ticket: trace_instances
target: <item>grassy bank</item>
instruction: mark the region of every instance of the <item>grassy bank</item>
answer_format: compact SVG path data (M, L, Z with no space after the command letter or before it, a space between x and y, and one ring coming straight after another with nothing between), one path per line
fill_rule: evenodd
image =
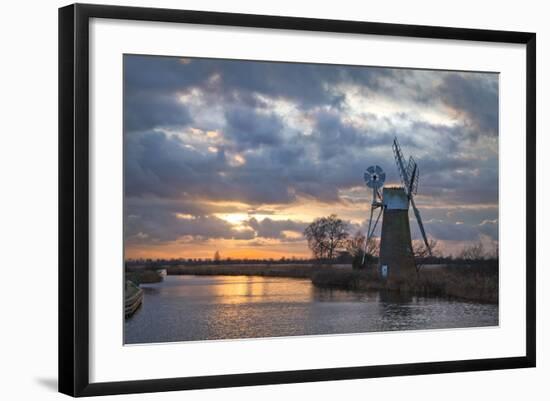
M127 280L125 284L125 318L128 318L134 314L139 308L142 304L143 298L143 291L135 284L131 281Z
M453 298L490 303L498 303L498 270L486 265L477 266L448 266L436 269L427 269L420 272L417 276L407 280L400 280L388 282L382 282L374 274L364 271L322 270L315 272L312 276L312 283L316 286L322 288L337 288L355 291L384 290L391 290L406 294L420 296Z
M126 280L132 281L135 285L161 282L163 278L156 270L142 270L138 271L134 271L126 272L125 275Z

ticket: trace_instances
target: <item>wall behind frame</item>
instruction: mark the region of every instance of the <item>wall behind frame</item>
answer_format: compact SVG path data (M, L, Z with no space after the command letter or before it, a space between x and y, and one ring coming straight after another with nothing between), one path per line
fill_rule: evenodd
M2 268L8 274L0 291L2 317L0 370L4 378L0 393L5 399L67 399L56 392L57 358L57 39L57 8L69 2L32 0L25 2L9 2L1 28L2 40L2 65L0 80L3 107L0 164L2 182L0 243ZM506 30L533 31L537 32L538 174L538 206L550 202L550 190L543 180L550 172L550 158L544 158L544 149L550 149L550 139L542 133L550 132L550 117L543 113L549 103L550 79L544 72L550 70L550 29L544 2L529 0L507 3L491 0L483 2L467 0L448 3L432 0L377 2L345 0L334 2L280 0L269 2L234 0L229 3L221 0L189 0L127 1L106 0L97 2L124 5L195 9L338 19L346 19ZM547 334L550 297L542 291L550 285L549 275L544 269L545 261L550 259L550 247L544 245L550 238L550 213L539 206L537 211L538 263L538 367L533 369L391 378L187 392L109 397L115 399L179 400L184 396L189 400L263 400L298 399L333 400L344 396L378 398L387 396L389 388L394 399L406 397L410 400L450 400L481 399L515 400L528 397L533 400L546 399L550 393L548 378L550 374L549 351L546 341L541 341Z

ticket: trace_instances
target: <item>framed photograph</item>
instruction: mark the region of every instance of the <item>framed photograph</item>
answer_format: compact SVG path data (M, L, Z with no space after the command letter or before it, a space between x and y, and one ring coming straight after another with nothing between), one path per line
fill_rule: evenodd
M208 12L77 4L59 9L59 391L74 396L83 396L534 367L535 363L535 34L531 33Z

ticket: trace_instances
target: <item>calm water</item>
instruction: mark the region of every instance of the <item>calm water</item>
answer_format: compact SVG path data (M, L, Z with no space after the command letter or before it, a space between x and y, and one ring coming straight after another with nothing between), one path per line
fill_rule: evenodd
M142 285L145 293L143 305L125 324L125 344L157 342L227 339L364 332L399 330L493 326L498 325L498 305L493 305L415 297L405 298L393 294L375 293L359 293L337 290L316 289L309 280L266 277L234 276L167 276L162 283Z

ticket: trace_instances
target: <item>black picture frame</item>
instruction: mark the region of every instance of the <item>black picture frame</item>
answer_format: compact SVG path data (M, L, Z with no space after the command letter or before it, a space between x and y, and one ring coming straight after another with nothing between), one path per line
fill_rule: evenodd
M535 269L536 219L535 138L536 132L536 33L424 26L226 13L97 5L76 4L59 8L59 391L72 396L85 396L227 387L395 376L535 367L536 361ZM515 357L388 365L222 375L95 383L89 382L89 220L89 131L89 80L88 76L89 48L89 23L91 18L169 22L212 25L394 36L524 44L526 48L526 146L527 153L526 234L526 352L524 356Z

